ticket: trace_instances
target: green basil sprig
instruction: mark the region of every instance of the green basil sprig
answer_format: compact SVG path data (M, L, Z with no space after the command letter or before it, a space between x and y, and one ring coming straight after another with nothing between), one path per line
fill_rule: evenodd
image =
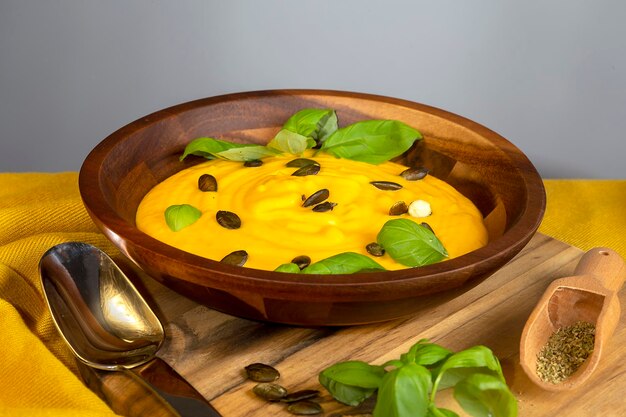
M335 111L330 109L303 109L292 116L286 121L281 130L268 144L267 146L283 152L294 154L300 154L307 149L314 147L320 144L331 134L338 129L337 118Z
M321 150L338 157L375 164L380 164L400 155L410 148L415 141L422 138L420 132L402 122L393 120L368 120L355 123L336 131L323 142Z
M166 223L171 230L176 232L192 224L200 218L202 214L200 210L189 204L183 204L181 205L174 205L170 206L166 209L164 214Z
M399 263L406 266L413 267L422 266L441 261L448 256L447 250L443 246L441 242L429 228L420 225L409 219L393 219L386 222L381 229L377 236L377 241L394 260Z
M207 137L202 137L194 140L187 145L182 156L180 158L181 161L191 154L204 157L208 159L221 159L233 161L249 161L261 159L265 157L277 155L279 153L277 150L261 145L236 143Z
M400 155L412 146L415 141L421 139L422 135L415 129L402 122L393 120L367 120L354 123L341 129L338 128L338 120L336 112L331 109L322 109L308 108L299 111L290 117L279 132L266 146L251 144L239 144L207 137L197 138L187 145L180 159L182 160L191 154L212 159L216 158L234 161L247 161L256 160L282 153L299 154L310 148L316 147L337 157L375 164L379 164Z
M327 388L335 398L341 398L341 402L348 405L356 406L371 396L379 387L385 374L385 369L381 366L371 365L362 361L347 361L332 365L320 373L319 378L321 384Z
M436 407L435 396L438 391L444 388L443 380L451 383L454 388L454 397L464 411L475 417L517 417L517 401L507 386L498 360L490 349L484 346L476 346L460 352L453 353L438 345L430 343L426 340L421 340L399 359L389 361L381 366L372 365L357 361L340 362L322 371L319 376L319 381L335 399L347 405L356 406L378 390L378 396L373 413L373 417L459 417L454 411Z

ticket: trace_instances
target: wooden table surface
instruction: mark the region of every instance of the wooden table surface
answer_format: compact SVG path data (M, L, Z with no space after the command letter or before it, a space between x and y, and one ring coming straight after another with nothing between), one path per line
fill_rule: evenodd
M463 293L446 295L443 300L421 301L424 305L420 312L411 317L378 324L337 328L307 328L257 323L216 312L178 295L150 279L142 278L145 287L164 322L168 338L159 355L183 376L218 409L224 417L289 416L283 404L263 402L251 393L254 383L245 379L243 367L254 362L269 363L281 372L280 383L290 390L320 389L326 417L354 414L333 400L318 382L317 375L324 368L339 361L356 359L378 364L400 356L422 337L455 351L481 344L490 347L500 359L507 382L518 401L519 416L626 416L626 319L624 314L597 370L586 384L572 392L553 393L541 390L530 382L519 365L519 344L521 332L530 313L548 285L554 279L571 275L583 251L538 233L521 253L497 273ZM438 406L461 411L450 395L437 395ZM620 292L622 310L626 310L626 289Z

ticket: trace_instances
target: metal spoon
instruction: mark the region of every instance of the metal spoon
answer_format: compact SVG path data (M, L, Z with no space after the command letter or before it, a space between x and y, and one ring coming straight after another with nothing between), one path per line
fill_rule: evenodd
M617 294L626 277L626 265L620 255L608 248L594 248L585 253L578 263L573 276L555 280L549 286L526 322L520 341L520 364L532 382L545 390L554 391L562 391L576 388L586 381L598 365L604 346L610 338L619 322L620 312L620 305ZM593 351L585 361L571 376L557 384L545 382L536 374L537 356L552 334L560 328L572 325L579 321L587 322L595 325L595 337Z
M187 382L163 361L155 356L165 338L164 329L158 318L128 278L105 252L87 243L70 242L51 247L41 258L39 268L44 295L56 326L70 348L81 362L93 368L111 371L125 371L131 369L164 399L174 415L220 417L219 413Z

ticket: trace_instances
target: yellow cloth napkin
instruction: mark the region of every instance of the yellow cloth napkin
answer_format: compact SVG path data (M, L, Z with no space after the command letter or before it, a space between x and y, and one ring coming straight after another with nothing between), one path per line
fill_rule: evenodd
M599 246L609 247L626 259L626 180L544 180L547 198L546 212L539 231L547 235L584 250Z
M114 416L113 412L93 393L85 387L77 376L77 369L71 353L57 333L44 301L39 280L38 267L39 259L48 248L64 241L76 240L88 242L108 250L113 249L91 221L82 204L78 191L76 173L56 174L0 174L0 328L3 336L0 351L0 415L13 417L56 416Z
M75 240L88 242L113 253L115 249L95 227L83 207L78 190L76 173L54 174L0 174L0 327L3 331L0 372L0 415L16 417L27 416L110 416L114 415L100 399L83 385L77 376L77 369L71 353L64 344L53 325L43 298L39 281L38 264L41 255L49 248L61 242ZM626 258L626 243L621 234L626 225L626 181L589 181L545 180L548 200L546 215L539 231L586 250L595 246L610 246Z

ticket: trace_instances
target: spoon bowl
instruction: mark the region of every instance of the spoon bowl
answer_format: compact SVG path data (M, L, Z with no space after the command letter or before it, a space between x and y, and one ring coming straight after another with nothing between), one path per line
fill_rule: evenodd
M69 242L52 247L41 258L39 268L44 295L56 326L67 344L81 362L93 368L109 371L124 371L131 370L156 392L157 396L166 408L175 410L177 416L199 416L220 417L219 413L189 384L163 361L155 356L166 338L161 322L133 284L109 256L94 246L79 242Z
M575 389L584 383L598 366L604 347L616 328L620 314L620 306L617 294L623 283L626 276L626 265L620 255L608 248L594 248L583 255L576 268L573 276L559 279L552 282L529 317L522 333L520 344L520 363L525 372L533 383L548 391L561 391ZM566 379L556 384L544 381L537 374L537 359L538 355L552 334L561 328L573 325L579 321L595 324L594 348L590 355L576 371Z

